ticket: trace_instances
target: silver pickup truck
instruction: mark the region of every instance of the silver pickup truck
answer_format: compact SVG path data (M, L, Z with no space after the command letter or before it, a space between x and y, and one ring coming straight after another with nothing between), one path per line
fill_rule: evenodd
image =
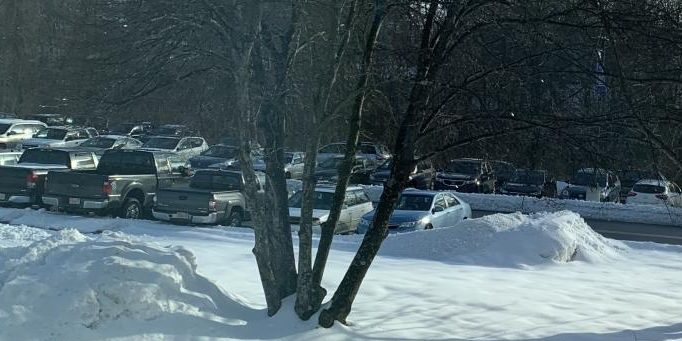
M241 172L224 170L199 170L194 175L188 185L162 189L157 192L152 215L159 220L183 224L223 224L229 226L242 226L243 221L249 219L248 205L242 192L244 187L244 180Z

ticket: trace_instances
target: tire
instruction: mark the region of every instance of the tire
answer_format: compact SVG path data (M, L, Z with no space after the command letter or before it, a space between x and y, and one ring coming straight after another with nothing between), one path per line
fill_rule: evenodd
M243 215L242 211L236 208L233 208L230 213L230 214L225 221L226 226L237 227L242 227L243 223Z
M429 224L427 224L424 229L425 230L431 230L433 229L433 225Z
M124 203L120 210L119 215L120 218L129 219L139 219L143 216L142 207L140 201L134 198L127 198Z

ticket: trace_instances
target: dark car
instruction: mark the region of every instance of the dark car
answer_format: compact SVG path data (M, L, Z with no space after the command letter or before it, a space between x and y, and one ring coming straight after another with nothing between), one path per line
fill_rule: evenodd
M354 162L349 181L352 184L369 184L369 179L370 175L376 168L372 160L361 156L356 156ZM315 172L315 176L318 182L322 181L335 182L338 180L338 171L339 167L343 161L345 157L332 157L318 164Z
M228 145L218 144L210 147L199 155L190 158L189 162L192 169L201 169L212 168L210 166L223 165L227 168L235 163L239 157L239 150L237 147Z
M554 183L548 179L546 170L534 170L518 169L512 177L508 181L504 183L500 189L500 194L541 197L546 196L550 197L554 196L555 188L556 187Z
M611 202L619 202L621 189L620 181L616 175L612 172L607 170L595 168L584 168L577 171L568 184L559 194L559 198L564 199L584 200L588 201Z
M414 188L427 190L434 189L436 172L431 163L427 162L420 162L412 172L409 179L409 187L414 187ZM375 185L383 185L388 180L392 167L392 160L390 160L385 162L374 171L370 176L370 184Z
M442 170L437 173L435 184L435 188L439 190L452 190L460 192L477 193L491 193L495 192L496 178L489 162L479 159L458 159L448 162Z
M135 138L137 138L150 135L153 127L152 127L151 123L122 123L112 127L108 130L108 134L112 135L116 135L129 136Z

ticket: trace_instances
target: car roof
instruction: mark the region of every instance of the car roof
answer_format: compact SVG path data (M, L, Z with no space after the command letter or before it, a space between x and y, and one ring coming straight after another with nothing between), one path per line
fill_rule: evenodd
M316 192L330 193L334 193L336 189L336 185L335 184L331 184L327 185L318 184L315 189ZM351 191L355 191L359 190L364 191L363 187L357 186L348 186L346 190L346 192Z
M646 185L663 186L667 186L671 182L667 180L649 179L645 179L637 182L635 185Z
M100 135L98 136L92 137L93 139L96 138L102 138L115 139L132 138L128 136L118 135Z
M483 159L475 158L459 158L457 159L453 159L448 162L483 162Z
M401 195L410 195L429 196L435 196L440 193L443 193L439 191L431 191L415 189L407 189L403 191Z
M35 120L15 119L0 119L0 124L14 124L19 123L28 124L32 124L47 125L43 122Z

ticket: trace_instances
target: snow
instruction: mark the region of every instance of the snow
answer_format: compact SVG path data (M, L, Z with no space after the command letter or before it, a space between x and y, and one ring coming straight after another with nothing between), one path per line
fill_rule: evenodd
M218 339L231 340L474 340L613 341L682 339L680 331L682 247L608 240L593 232L579 215L565 211L530 215L500 214L472 220L453 228L390 235L368 273L349 318L352 325L326 329L316 328L315 317L306 322L299 321L292 312L293 298L287 299L280 314L271 319L266 316L263 297L253 254L253 231L237 228L194 228L143 221L80 218L46 212L4 209L0 211L0 220L22 221L30 226L0 224L0 340L83 340L87 339L172 340ZM340 281L363 236L336 236L323 283L331 295ZM109 226L118 230L96 233ZM40 230L37 226L61 231Z
M470 205L473 211L480 211L506 213L520 212L525 213L554 212L569 210L577 213L586 219L590 219L621 222L676 226L682 226L682 208L662 205L648 205L608 203L574 200L565 200L553 198L541 198L487 194L452 192ZM373 202L378 202L383 189L379 186L366 186L365 191Z

